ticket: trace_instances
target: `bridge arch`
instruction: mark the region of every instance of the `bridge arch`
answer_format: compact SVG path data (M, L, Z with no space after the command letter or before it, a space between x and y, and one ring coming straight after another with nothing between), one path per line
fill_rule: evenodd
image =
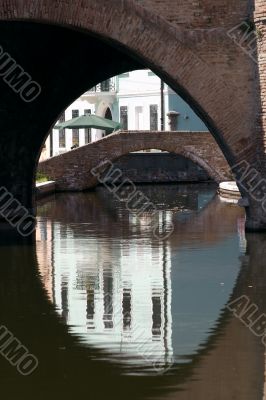
M151 149L156 149L183 156L191 160L205 170L214 181L219 182L230 179L229 166L217 144L209 132L178 132L126 131L119 131L101 139L71 151L49 159L40 163L39 170L57 182L57 188L60 190L84 190L92 188L98 184L97 178L93 175L91 171L96 168L100 169L101 173L113 163L123 156L133 152Z
M250 102L240 102L239 91L243 94L245 78L249 78L248 91L254 93L255 69L252 61L235 44L227 34L233 20L215 31L214 36L221 44L221 56L227 55L228 63L222 67L213 61L209 53L205 60L204 51L199 52L196 46L192 46L193 40L182 25L176 26L161 16L144 2L129 0L119 0L111 2L107 0L93 1L67 0L41 0L38 4L33 0L14 1L11 8L9 0L3 0L0 7L0 31L5 49L41 87L41 93L34 102L21 105L18 93L10 93L10 87L1 82L0 89L3 94L3 103L0 102L2 134L0 138L0 144L5 150L0 163L2 182L27 208L31 209L34 190L35 173L41 149L49 131L62 111L87 89L116 74L145 66L152 69L188 103L210 130L228 162L231 166L243 158L255 163L258 158L257 135L254 120L254 107L250 107ZM200 47L204 50L204 40L209 41L210 32L206 33L206 38L199 38L197 28L194 33ZM70 39L68 52L60 39ZM86 53L86 49L80 43L90 43L91 52ZM244 5L240 16L246 12ZM241 74L237 73L240 66Z
M220 166L216 165L214 161L210 164L210 161L208 161L202 157L198 155L198 153L195 148L195 150L189 150L189 151L182 149L184 150L180 150L180 155L181 155L190 160L196 164L201 168L207 172L210 177L211 178L217 183L218 183L222 182L225 178L227 179L230 177L228 168L228 175L223 174L223 173L224 172L220 171Z
M226 178L229 179L229 173L226 177L219 169L220 165L215 163L215 161L208 157L207 161L207 154L200 156L198 153L199 147L200 149L202 145L193 149L187 150L181 146L174 149L171 143L160 143L156 145L156 150L165 151L169 153L182 156L191 161L207 172L210 178L211 178L217 183L223 182ZM107 159L113 163L114 163L124 156L132 152L139 151L154 149L150 144L140 145L137 142L133 150L127 150L124 146L120 156L117 151L115 154L110 154L110 158ZM131 148L133 147L129 146Z
M143 65L151 68L185 99L194 110L204 121L216 139L229 162L235 160L234 151L239 143L241 137L246 130L239 108L234 88L230 88L211 66L192 51L188 43L177 30L158 15L131 0L119 0L112 2L105 0L80 2L79 0L68 1L56 0L46 0L40 1L37 8L34 0L25 0L17 3L10 9L8 0L4 0L0 8L0 20L33 22L37 24L53 25L62 27L92 35L96 38L101 38L139 62ZM221 98L223 92L231 98L231 102L220 104ZM224 40L229 42L229 38L225 35ZM112 76L108 72L104 78ZM206 85L198 84L205 81ZM234 119L230 118L234 113Z

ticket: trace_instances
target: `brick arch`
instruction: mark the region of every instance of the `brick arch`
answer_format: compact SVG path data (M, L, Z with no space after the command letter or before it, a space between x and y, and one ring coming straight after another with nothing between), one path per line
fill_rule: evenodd
M40 163L39 170L57 182L57 186L58 190L85 190L93 187L98 184L98 180L91 171L97 169L101 174L109 167L111 163L115 163L119 158L131 152L152 149L158 149L186 157L206 170L209 175L217 182L230 179L229 166L221 151L213 138L209 132L163 132L141 131L118 131L99 140L74 150L49 159Z
M34 212L34 181L39 152L47 134L59 114L88 88L113 75L146 66L152 69L184 99L202 119L214 137L231 167L244 159L258 172L257 180L260 184L265 174L265 167L263 88L265 40L257 47L259 57L254 53L252 58L247 55L250 51L248 40L240 46L228 34L231 30L241 35L241 30L237 28L245 19L252 21L253 15L249 0L219 0L219 6L214 7L209 0L199 2L182 0L175 4L170 0L146 0L39 0L2 0L0 7L0 35L5 48L31 76L40 81L43 90L37 102L25 105L21 104L17 94L10 93L10 88L0 80L0 90L2 94L0 101L0 146L3 150L0 160L0 176L2 184L26 207ZM103 54L97 70L96 61L91 57L90 75L79 63L73 64L74 47L69 49L70 56L60 51L61 47L58 38L72 42L75 35L85 44L97 42L98 49L97 58ZM247 198L247 229L252 230L266 230L266 214L247 186L239 185L240 192ZM266 11L261 0L254 0L256 10L255 23L261 33ZM78 56L84 63L84 51L80 50ZM70 72L77 77L75 86ZM30 24L32 32L25 32ZM40 45L36 31L42 39ZM72 66L66 71L68 62ZM167 5L174 10L166 10ZM73 86L69 90L69 80ZM42 114L41 122L38 114ZM52 29L56 35L51 35Z
M75 0L47 0L39 1L37 5L35 0L15 1L11 9L9 0L3 0L0 9L0 20L23 21L28 21L46 24L52 24L98 35L124 51L153 69L169 83L191 106L194 110L204 121L216 139L230 164L235 161L235 149L239 150L239 144L247 132L246 121L242 118L243 112L238 106L237 96L234 92L234 88L224 82L219 71L215 70L197 54L191 50L191 46L182 35L181 31L168 23L151 9L144 8L133 0L118 0L111 2L107 0L89 0L85 1ZM224 102L224 95L232 100Z
M175 132L176 137L175 140L169 140L169 136L166 140L160 140L156 133L154 133L154 138L141 141L138 140L128 146L124 146L120 149L116 148L114 152L111 151L107 159L114 163L124 156L131 152L148 150L153 149L164 151L177 155L180 155L188 159L206 171L210 178L212 178L217 184L230 178L229 168L225 160L217 145L210 139L212 139L210 135L202 132L203 134L201 139L200 137L201 133L197 134L196 132L192 133ZM190 137L186 145L186 139L184 135L199 136L195 137L194 145L191 145ZM206 143L206 137L215 146L211 151L210 147ZM184 137L181 144L177 144L180 135ZM139 136L143 135L143 132L138 132ZM145 131L144 135L148 133Z
M208 173L208 174L215 182L219 183L223 181L225 179L230 179L229 167L228 169L228 173L224 174L223 171L220 171L220 165L213 160L210 160L209 162L205 159L203 157L199 156L197 151L195 150L182 150L184 151L180 151L180 155L182 155L192 161ZM222 160L222 156L220 159Z
M205 160L201 157L196 154L196 150L194 151L184 151L182 148L174 150L176 151L171 150L172 146L162 145L158 145L155 150L159 150L168 152L172 154L179 155L184 157L191 161L203 169L209 176L211 178L217 183L219 183L225 180L226 176L221 173L218 166L214 162L210 165L208 161ZM118 156L108 158L112 163L116 163L120 158L131 153L128 150L127 152L123 152L123 154ZM150 145L145 146L137 147L137 150L132 151L140 151L154 149ZM86 189L90 188L95 185L93 183L92 186L87 187Z

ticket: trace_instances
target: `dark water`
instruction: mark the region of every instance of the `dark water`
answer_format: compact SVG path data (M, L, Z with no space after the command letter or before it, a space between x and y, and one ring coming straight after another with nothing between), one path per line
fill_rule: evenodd
M245 294L261 313L265 312L266 265L265 260L265 235L244 235L244 213L238 206L221 202L215 194L215 186L202 185L167 185L141 186L140 190L156 205L156 213L145 212L137 216L136 210L129 211L125 203L118 200L104 188L85 194L62 194L44 201L38 206L38 226L35 245L0 246L1 271L0 282L1 322L38 358L39 366L30 376L22 376L4 357L0 357L0 389L2 399L106 399L182 399L217 400L232 399L247 400L264 399L264 380L265 350L260 338L256 336L226 308L228 302ZM164 240L159 240L165 233L169 236Z

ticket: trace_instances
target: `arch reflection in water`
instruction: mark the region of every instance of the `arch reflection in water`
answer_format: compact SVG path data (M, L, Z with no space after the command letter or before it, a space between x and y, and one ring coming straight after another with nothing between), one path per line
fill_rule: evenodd
M238 208L222 204L217 198L206 205L215 193L215 189L208 186L182 185L182 187L164 186L161 192L151 187L141 188L151 196L168 220L175 223L175 231L168 241L156 241L145 227L145 221L138 225L122 204L111 198L107 191L100 189L95 193L61 195L54 201L39 209L38 238L38 257L41 274L48 294L71 329L72 333L78 336L82 343L104 350L103 357L122 362L128 372L144 370L160 372L169 367L173 360L177 363L189 362L192 356L198 352L214 331L220 314L232 291L239 269L239 240L237 236L237 219L242 216ZM213 214L220 225L209 229L213 224ZM239 218L239 227L241 234L243 225Z

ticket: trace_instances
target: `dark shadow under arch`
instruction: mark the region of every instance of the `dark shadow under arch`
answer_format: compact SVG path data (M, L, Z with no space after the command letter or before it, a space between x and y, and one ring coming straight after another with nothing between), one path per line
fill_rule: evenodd
M217 169L213 167L206 161L201 157L198 155L196 151L188 151L180 149L181 150L176 151L172 151L170 146L168 146L170 147L157 145L157 150L160 150L178 156L182 156L197 165L205 171L214 182L218 183L222 180L222 176L219 171L217 167ZM128 152L116 157L111 159L112 162L115 163L121 159L123 157L131 153L132 152ZM143 147L133 151L140 151L149 150L152 148L148 146L142 147Z

